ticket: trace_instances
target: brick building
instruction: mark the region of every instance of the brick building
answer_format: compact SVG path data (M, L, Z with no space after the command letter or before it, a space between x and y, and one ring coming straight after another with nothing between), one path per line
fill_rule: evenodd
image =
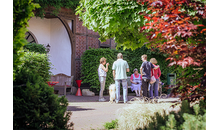
M80 59L84 51L90 48L88 47L95 48L115 48L115 43L113 39L109 39L105 42L101 43L98 38L100 37L98 33L88 29L82 25L83 22L79 20L78 16L75 15L71 10L63 8L62 9L57 16L52 15L53 7L51 7L46 10L46 13L43 19L36 17L31 18L29 22L29 27L27 27L28 31L26 38L29 42L35 42L38 44L44 44L45 46L49 45L50 47L49 56L50 60L53 65L51 71L54 75L59 73L63 73L67 75L74 75L75 80L80 78L80 71L81 63Z

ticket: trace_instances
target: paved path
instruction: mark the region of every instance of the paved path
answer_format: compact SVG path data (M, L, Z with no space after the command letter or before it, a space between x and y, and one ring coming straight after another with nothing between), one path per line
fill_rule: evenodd
M116 112L118 109L126 106L130 104L124 104L122 98L121 100L118 104L114 103L109 103L109 96L103 96L108 100L105 102L98 102L98 96L90 97L80 96L80 97L72 95L68 95L66 96L69 102L69 106L67 108L68 111L72 111L72 115L70 119L74 124L74 130L87 130L96 129L94 130L100 129L104 129L104 126L103 126L106 122L110 122L115 119L116 119ZM135 96L128 96L128 98L129 100Z
M68 95L66 96L69 102L69 106L67 108L68 111L72 111L72 116L71 114L70 121L72 121L74 124L74 130L89 130L93 129L97 130L100 129L104 129L104 126L103 126L106 122L110 122L115 119L117 118L116 113L119 108L121 108L125 107L131 104L125 104L124 105L122 95L120 101L118 104L114 103L109 103L109 96L103 96L108 100L105 102L98 102L98 96L91 97L81 96ZM167 100L174 101L172 100L177 100L177 97L176 99L172 98L168 98L170 99L165 99ZM134 96L128 96L128 100L130 101Z

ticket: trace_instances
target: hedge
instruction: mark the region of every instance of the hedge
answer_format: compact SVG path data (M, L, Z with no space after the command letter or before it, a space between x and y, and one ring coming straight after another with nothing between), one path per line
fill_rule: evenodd
M29 43L25 45L24 44L23 48L28 50L32 52L37 52L43 54L47 54L46 47L42 44L33 43Z
M133 51L129 49L130 50L126 50L118 49L119 50L104 48L95 49L91 48L89 49L84 52L81 58L82 63L81 70L82 77L80 78L83 80L82 83L89 83L91 89L96 89L96 91L100 91L100 84L98 78L98 72L97 70L99 66L99 61L101 57L105 57L107 59L107 63L109 63L109 71L107 72L106 83L106 89L110 84L114 83L112 72L112 68L113 62L117 60L117 54L121 52L123 55L123 59L127 61L130 69L130 72L127 73L127 76L131 76L132 73L133 75L133 69L135 68L139 69L142 63L141 58L142 54L147 54L148 58L147 57L148 62L151 58L156 58L158 62L158 65L160 65L161 73L161 81L166 84L167 82L167 73L171 73L174 72L175 67L168 67L169 62L165 60L166 56L161 53L158 52L160 51L152 51L146 47L144 46L141 48L137 49Z

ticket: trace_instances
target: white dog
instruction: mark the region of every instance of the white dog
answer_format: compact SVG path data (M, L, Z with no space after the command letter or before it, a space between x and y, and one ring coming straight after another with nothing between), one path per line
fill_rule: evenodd
M116 88L115 84L111 84L109 87L110 101L112 103L114 102L112 101L116 99Z

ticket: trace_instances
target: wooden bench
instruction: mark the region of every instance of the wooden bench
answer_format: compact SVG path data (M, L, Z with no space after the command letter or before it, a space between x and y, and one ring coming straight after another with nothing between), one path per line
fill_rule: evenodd
M131 85L130 76L127 76L127 84L128 88L131 88Z
M56 81L60 82L53 86L54 87L63 87L64 89L64 95L66 95L66 88L70 88L71 89L71 93L72 93L73 81L74 76L68 76L64 74L61 73L51 76L51 81Z

